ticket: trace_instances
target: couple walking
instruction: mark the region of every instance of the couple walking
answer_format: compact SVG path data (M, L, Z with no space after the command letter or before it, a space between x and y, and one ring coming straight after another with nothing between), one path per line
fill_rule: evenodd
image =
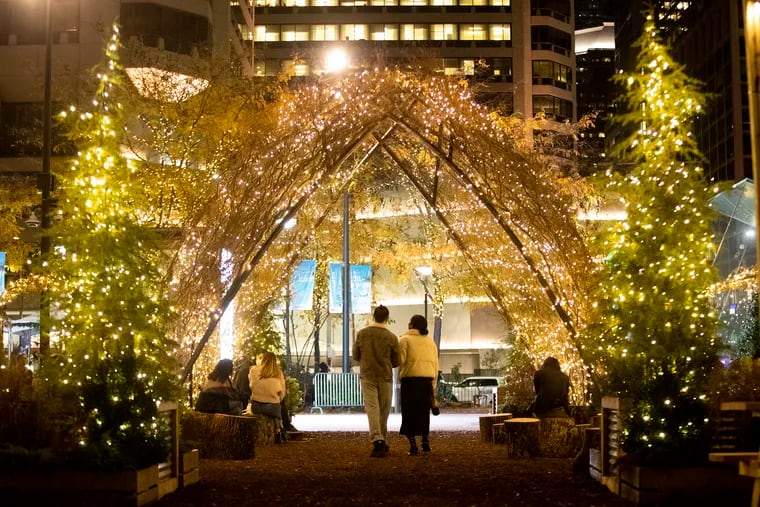
M409 456L419 454L415 436L421 436L422 452L431 451L429 439L430 414L435 402L435 387L438 370L438 351L428 332L426 319L420 315L413 315L408 325L408 329L399 339L387 327L389 312L385 306L380 305L373 311L373 323L358 332L352 353L353 359L359 362L364 402L369 424L370 437L373 443L372 457L383 457L388 454L387 421L390 411L393 386L393 368L398 366L401 385L401 402L402 420L400 433L409 439Z

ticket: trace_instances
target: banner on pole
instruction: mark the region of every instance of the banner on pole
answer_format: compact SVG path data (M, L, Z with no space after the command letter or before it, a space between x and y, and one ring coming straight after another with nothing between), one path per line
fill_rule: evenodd
M290 310L294 311L301 310L313 310L313 295L316 266L316 260L303 260L292 274L290 287L291 299Z
M351 313L356 314L366 314L371 312L371 280L372 274L370 265L358 265L354 264L350 266L351 300ZM343 303L343 296L342 275L343 267L342 263L329 263L329 313L342 313Z
M5 288L5 270L6 256L6 252L0 252L0 295L4 294Z

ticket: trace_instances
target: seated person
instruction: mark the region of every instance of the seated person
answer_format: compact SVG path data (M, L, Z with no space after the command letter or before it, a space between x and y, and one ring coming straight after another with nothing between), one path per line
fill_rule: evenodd
M569 392L570 386L569 377L561 371L559 363L557 359L553 357L547 357L544 362L542 368L537 371L534 375L534 387L536 395L531 407L532 411L537 418L558 417L570 417L569 402Z
M275 422L275 441L279 443L285 440L281 404L285 398L286 392L285 380L275 355L271 352L264 352L257 355L257 365L250 369L249 380L251 395L250 411L255 414L261 414L273 418Z
M233 415L241 415L243 406L243 402L239 399L239 395L232 385L230 378L232 374L233 366L233 362L229 359L222 359L217 364L212 372L204 383L195 408L196 411L208 413L219 413Z

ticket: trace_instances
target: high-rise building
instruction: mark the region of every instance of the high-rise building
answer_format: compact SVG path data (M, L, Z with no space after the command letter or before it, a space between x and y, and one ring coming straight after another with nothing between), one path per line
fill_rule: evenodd
M576 118L574 81L575 57L573 49L574 12L572 0L540 0L524 1L502 0L257 0L254 6L250 0L239 0L233 12L236 34L241 38L233 43L238 53L248 64L248 71L255 76L274 76L283 71L298 76L308 76L328 71L333 57L339 50L356 66L378 59L390 64L418 64L423 61L430 67L444 74L463 75L472 81L486 85L487 97L505 113L516 113L529 117L539 112L560 120Z
M579 118L590 117L593 125L580 131L579 152L581 156L579 171L583 176L591 174L606 166L607 136L609 118L613 111L613 105L616 94L616 87L612 80L615 71L614 60L614 23L604 22L598 26L583 29L575 31L577 75L576 73L578 112Z

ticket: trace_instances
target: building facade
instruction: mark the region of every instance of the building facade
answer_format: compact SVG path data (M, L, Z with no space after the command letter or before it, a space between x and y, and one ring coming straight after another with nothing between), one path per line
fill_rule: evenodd
M248 72L257 76L274 76L283 71L295 76L309 76L329 71L331 55L338 49L346 54L350 65L357 66L378 60L390 65L418 65L423 62L442 74L463 75L473 82L485 84L487 98L506 114L514 113L529 117L541 112L559 120L572 120L576 118L574 79L575 55L573 48L574 11L572 0L537 0L527 1L499 0L256 0L255 5L247 0L240 0L233 12L234 30L239 39L233 43L240 57L247 62Z

